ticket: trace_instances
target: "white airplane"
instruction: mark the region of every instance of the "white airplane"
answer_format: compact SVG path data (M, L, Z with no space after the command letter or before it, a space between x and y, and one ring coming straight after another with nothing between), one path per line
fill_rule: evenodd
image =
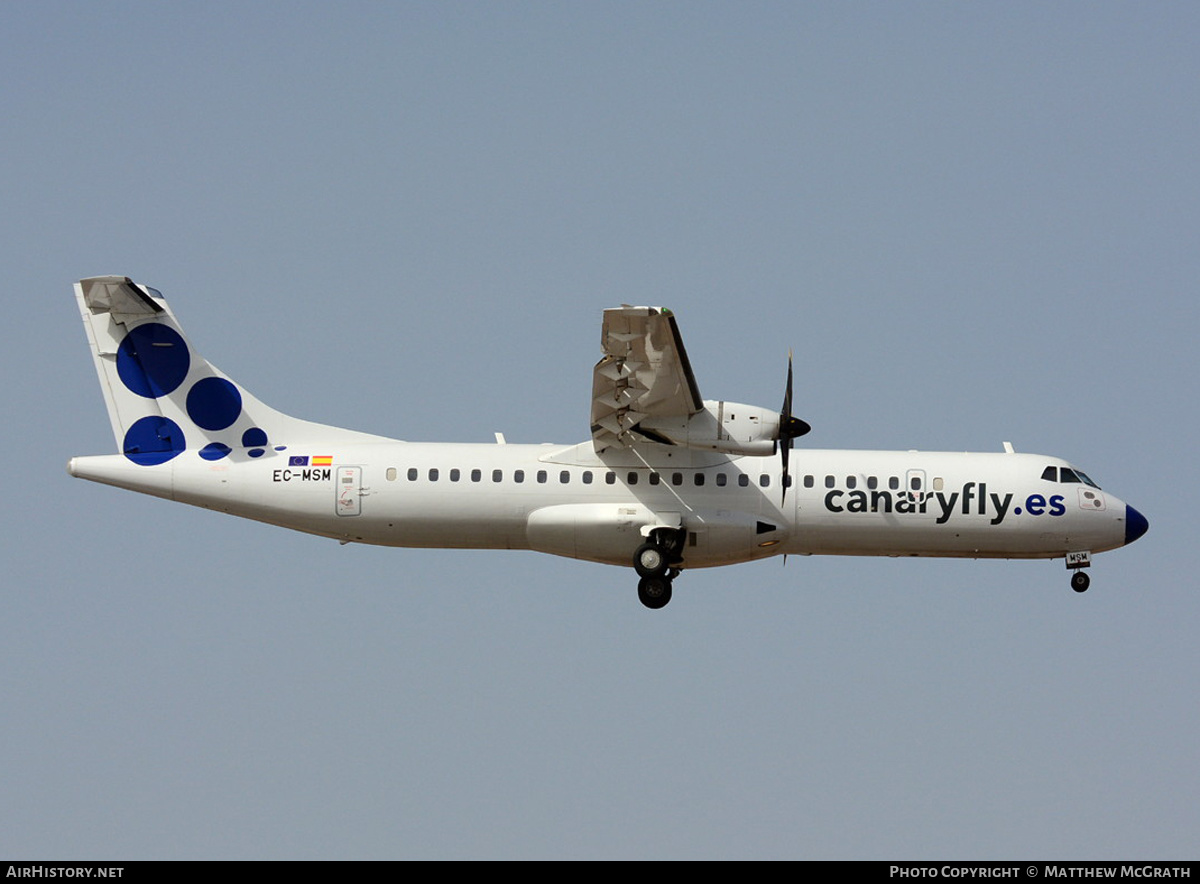
M491 444L409 442L298 420L266 406L198 354L159 291L119 275L82 279L75 291L120 454L71 458L70 475L342 541L406 547L522 549L635 568L642 604L659 609L671 599L673 580L685 569L734 564L779 555L817 554L997 558L1064 558L1076 592L1086 591L1091 554L1134 542L1149 529L1144 515L1098 487L1085 473L1060 458L1014 453L956 453L903 451L803 450L788 464L793 439L809 432L809 425L791 415L792 377L790 358L782 411L701 398L673 313L666 309L627 306L603 311L602 357L593 370L590 440L572 445Z

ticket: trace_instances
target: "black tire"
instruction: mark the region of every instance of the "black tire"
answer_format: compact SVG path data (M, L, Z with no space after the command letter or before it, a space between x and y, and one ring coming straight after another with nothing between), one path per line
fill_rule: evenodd
M1078 569L1071 577L1070 583L1073 590L1078 593L1083 593L1090 587L1090 578L1088 574Z
M634 569L641 578L658 577L664 576L670 564L668 554L660 547L653 543L645 543L636 549L633 559Z
M670 602L672 595L672 583L667 577L645 577L639 581L638 590L639 600L649 609L660 609Z

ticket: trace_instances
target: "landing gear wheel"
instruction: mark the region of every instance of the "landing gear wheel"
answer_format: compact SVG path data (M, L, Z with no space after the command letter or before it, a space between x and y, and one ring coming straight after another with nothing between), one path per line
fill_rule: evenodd
M639 599L647 608L658 609L663 607L670 602L672 595L672 584L670 579L662 576L650 576L640 579L638 587L638 593Z
M1078 569L1071 577L1070 581L1071 587L1076 593L1083 593L1090 587L1090 578L1088 574Z
M643 578L662 577L666 572L670 564L668 554L658 545L651 543L645 543L636 550L633 559L634 567L639 576Z

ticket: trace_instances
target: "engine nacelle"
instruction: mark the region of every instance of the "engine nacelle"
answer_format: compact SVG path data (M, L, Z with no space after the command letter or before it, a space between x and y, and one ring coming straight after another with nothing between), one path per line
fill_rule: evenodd
M752 456L770 456L776 452L779 435L780 415L778 411L733 402L705 400L703 410L686 419L645 418L635 430L653 441L685 447Z

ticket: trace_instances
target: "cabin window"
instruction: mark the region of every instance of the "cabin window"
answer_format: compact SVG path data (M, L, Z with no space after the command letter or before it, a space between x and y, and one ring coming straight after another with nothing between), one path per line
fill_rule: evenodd
M835 487L835 478L831 475L827 475L825 478L825 487L831 489Z
M472 482L480 482L482 478L482 473L480 469L473 469L470 474L470 478Z
M672 484L676 486L682 485L683 481L683 476L681 472L676 472L672 474Z
M856 489L856 476L847 476L846 481L846 487L849 489Z
M438 480L439 476L439 472L437 468L431 468L428 472L429 481L434 482Z
M694 473L694 483L697 487L705 485L705 474L701 472Z
M547 482L547 472L544 470L539 470L536 475L536 479L538 483L543 484Z
M661 476L656 472L650 472L648 478L649 483L652 485L659 485L661 481Z
M502 470L498 469L492 470L492 483L500 483L502 480Z
M791 488L793 484L793 478L789 475L785 475L783 478L784 485L788 488Z
M815 478L812 474L808 474L804 476L803 484L805 488L813 488L815 483Z
M871 476L866 479L868 489L873 490L877 489L878 485L878 480L876 476Z
M770 483L770 476L767 474L761 474L760 476L759 483L761 487L769 487Z
M922 486L922 481L920 476L916 475L912 475L910 479L910 491L920 491Z
M638 473L635 471L630 471L627 475L627 485L636 485L638 481Z
M605 475L605 483L610 485L615 484L616 478L616 474L612 471L607 471Z
M717 473L715 477L715 482L718 487L724 487L727 482L727 478L726 474L722 473Z
M941 492L944 488L944 481L942 477L935 477L933 481L933 490Z
M585 484L591 484L593 480L593 473L590 471L584 471L582 475L582 482Z
M386 477L388 481L394 481L397 477L397 472L396 468L392 467L386 469Z
M570 480L570 471L564 470L560 472L560 484L568 484Z
M451 482L458 482L460 479L461 473L458 468L450 469L449 478Z
M515 483L519 484L523 483L525 476L524 470L515 470L513 475L513 479Z
M409 481L416 481L418 477L418 470L415 468L409 468L407 471L407 477Z
M888 481L889 489L894 490L899 490L900 486L900 482L898 476L891 476Z
M738 483L739 487L747 487L749 484L749 478L747 474L741 473L738 477Z

